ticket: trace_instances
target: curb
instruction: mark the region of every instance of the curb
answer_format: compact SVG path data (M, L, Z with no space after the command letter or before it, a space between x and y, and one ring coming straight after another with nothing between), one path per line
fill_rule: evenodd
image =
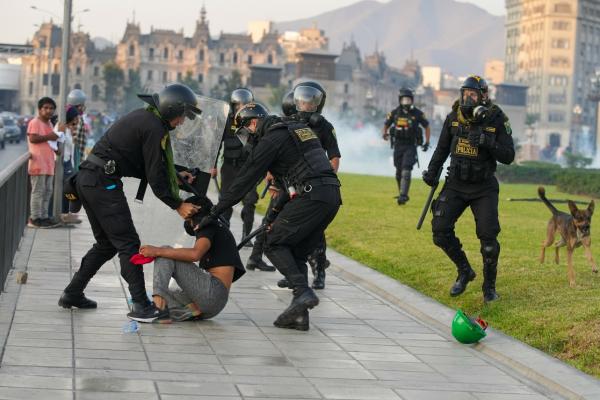
M473 350L481 353L514 371L547 390L568 399L600 399L600 380L588 375L541 351L491 328L487 328L488 335L484 341L472 346ZM328 248L328 257L332 263L330 267L336 275L361 287L371 291L418 319L432 326L447 338L453 340L450 327L455 311L431 298L369 267Z

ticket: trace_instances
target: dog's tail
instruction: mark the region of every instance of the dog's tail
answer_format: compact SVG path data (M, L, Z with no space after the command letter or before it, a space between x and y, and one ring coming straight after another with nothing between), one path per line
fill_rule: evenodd
M539 187L538 188L538 194L543 203L549 208L553 215L555 215L559 214L559 210L546 198L545 192L545 188L541 186Z

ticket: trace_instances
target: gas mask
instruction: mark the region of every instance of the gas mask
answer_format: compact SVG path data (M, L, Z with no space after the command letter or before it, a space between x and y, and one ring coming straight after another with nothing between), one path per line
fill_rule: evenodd
M459 104L461 112L464 117L468 119L474 119L474 111L476 107L481 105L481 94L473 89L461 89Z
M409 97L408 97L405 96L400 98L400 105L403 111L406 112L407 112L412 108L413 104L413 100Z

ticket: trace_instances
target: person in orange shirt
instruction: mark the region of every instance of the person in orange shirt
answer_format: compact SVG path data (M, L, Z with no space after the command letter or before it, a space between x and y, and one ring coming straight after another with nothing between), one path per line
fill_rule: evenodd
M28 170L30 177L32 190L30 204L31 212L28 226L38 228L53 228L60 224L50 219L48 214L49 204L53 191L53 185L55 161L55 154L48 142L59 139L57 134L53 132L53 126L50 120L56 109L56 104L54 100L48 97L43 97L38 102L38 116L30 121L27 128L28 146L31 157L29 161Z

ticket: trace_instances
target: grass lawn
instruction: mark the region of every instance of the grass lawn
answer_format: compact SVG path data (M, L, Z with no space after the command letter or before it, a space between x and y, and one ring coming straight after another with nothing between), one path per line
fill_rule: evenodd
M541 202L508 202L506 198L537 197L537 185L515 184L501 185L499 214L502 231L499 237L501 248L497 286L501 299L489 305L483 305L481 288L482 280L482 262L472 214L468 209L457 223L457 234L470 261L478 275L464 294L453 299L447 294L456 276L455 268L443 252L432 243L430 212L420 232L415 227L429 189L421 180L413 181L410 195L411 199L405 206L398 206L393 196L397 195L395 178L341 174L343 199L344 204L327 232L329 246L453 308L461 308L469 314L480 314L491 326L558 358L590 374L600 377L600 275L592 273L581 248L576 250L574 257L577 287L569 288L566 271L566 251L561 249L561 265L554 264L554 250L549 248L545 265L540 265L538 259L550 212ZM587 200L582 197L558 193L554 187L546 187L548 198L568 198ZM600 239L600 221L592 220L592 236L596 242ZM593 249L595 259L600 260L600 251L597 247ZM560 210L567 210L566 204L557 204ZM260 204L264 210L265 199Z

